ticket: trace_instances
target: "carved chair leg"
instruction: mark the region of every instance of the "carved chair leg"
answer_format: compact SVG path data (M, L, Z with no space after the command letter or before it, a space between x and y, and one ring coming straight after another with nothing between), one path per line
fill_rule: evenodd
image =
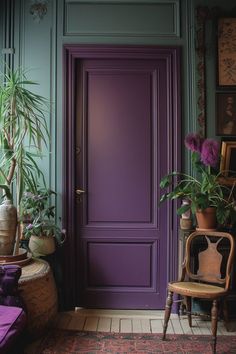
M229 331L229 320L228 311L227 300L225 297L223 300L223 314L225 325L226 330Z
M185 300L185 298L181 296L182 298L182 300L180 304L179 311L179 315L182 316L184 315L186 307Z
M166 336L166 333L168 325L169 317L170 319L171 310L173 302L173 292L169 291L168 290L168 295L166 301L165 313L164 320L163 331L163 335L162 340L165 340Z
M191 297L186 297L186 307L188 319L189 326L192 327L192 323L191 308Z
M217 334L217 330L218 312L218 307L217 300L213 300L211 311L211 320L212 338L212 350L214 354L216 353L216 348Z

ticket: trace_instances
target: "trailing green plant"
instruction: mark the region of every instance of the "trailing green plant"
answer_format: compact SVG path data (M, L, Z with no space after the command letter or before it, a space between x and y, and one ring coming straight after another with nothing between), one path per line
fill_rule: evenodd
M189 204L186 204L177 209L177 214L181 215L190 209L194 215L199 210L203 210L209 207L215 207L217 220L219 224L223 225L226 223L234 224L236 221L236 206L233 194L233 190L224 185L221 184L219 177L221 176L221 172L217 172L216 168L220 159L219 146L218 142L212 139L203 139L197 134L188 134L185 139L185 145L191 152L192 167L195 175L191 175L181 172L174 171L163 177L160 183L160 187L168 190L161 196L160 203L161 203L168 199L172 200L179 199L185 199L189 201Z
M56 194L55 192L49 189L42 188L37 190L36 194L29 192L25 192L22 197L21 204L21 221L27 220L28 222L24 227L23 232L23 236L28 240L32 235L36 236L40 236L55 237L56 241L60 246L64 241L65 237L65 233L60 227L56 225L55 220L55 206L50 204L51 196Z
M49 137L45 116L45 112L47 107L47 101L41 96L28 89L28 86L37 85L35 82L28 80L24 71L18 69L14 71L8 70L3 77L0 87L0 183L7 186L12 189L12 185L16 184L17 205L19 206L23 193L27 189L33 192L37 192L38 179L44 180L43 174L39 168L37 163L37 159L42 156L42 142L46 145Z

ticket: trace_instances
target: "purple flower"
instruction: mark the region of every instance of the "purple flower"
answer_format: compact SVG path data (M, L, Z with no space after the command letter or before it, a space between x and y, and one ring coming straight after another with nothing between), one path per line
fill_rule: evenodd
M193 152L196 152L201 153L203 141L202 137L198 134L194 133L189 133L186 137L184 142L186 147Z
M207 139L203 142L202 147L201 156L201 160L204 165L214 167L217 165L219 157L219 143L216 141L212 139Z
M34 227L32 226L34 225L30 224L25 228L28 230L32 229Z

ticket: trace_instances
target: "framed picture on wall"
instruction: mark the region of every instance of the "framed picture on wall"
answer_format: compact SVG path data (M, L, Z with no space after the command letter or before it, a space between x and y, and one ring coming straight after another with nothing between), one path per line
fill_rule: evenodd
M236 183L236 141L222 141L221 148L221 159L220 170L221 174L225 177L229 185L230 184Z
M220 18L218 21L218 66L217 64L218 70L218 86L236 86L236 18Z
M217 135L226 136L236 136L236 92L227 92L229 93L223 92L225 93L216 93L216 133Z

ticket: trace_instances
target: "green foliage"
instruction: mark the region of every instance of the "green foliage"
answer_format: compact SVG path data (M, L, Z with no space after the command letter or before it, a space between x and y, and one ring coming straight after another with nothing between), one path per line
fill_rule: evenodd
M37 159L42 157L42 144L46 144L49 137L45 116L45 111L47 107L47 101L41 96L34 93L27 88L37 84L27 79L26 75L21 69L14 71L9 70L7 74L3 77L3 82L0 86L0 183L12 187L13 182L16 184L17 198L17 203L20 204L23 193L27 189L33 192L37 191L38 179L44 180L43 174L37 165Z
M50 200L51 196L57 194L53 191L48 189L38 189L36 195L31 192L24 192L21 202L21 221L25 221L27 218L29 222L28 225L24 227L23 234L26 238L30 238L31 235L39 236L43 235L44 236L53 237L57 240L58 244L62 244L64 241L64 233L55 223L55 206L50 205Z
M189 210L194 214L195 214L197 210L203 210L209 207L216 207L216 212L217 220L219 224L223 225L229 222L231 224L236 223L236 206L233 196L233 190L225 186L220 183L219 178L221 174L217 173L208 166L203 165L200 160L197 153L192 153L192 163L195 170L197 177L192 176L181 172L180 173L175 171L163 177L160 183L161 188L166 189L165 193L161 196L159 204L167 200L184 199L188 200L190 204L179 207L176 214L180 215Z
M16 199L21 221L25 220L28 215L30 219L30 224L24 228L23 233L28 239L31 235L55 237L59 244L63 243L64 239L64 235L62 231L55 223L55 207L50 204L52 196L54 192L45 188L40 190L38 184L45 185L44 175L38 166L38 159L42 158L42 146L46 147L49 140L49 134L45 114L48 110L48 103L43 97L31 91L32 86L37 85L35 82L28 80L25 72L20 69L14 71L8 70L7 74L3 75L3 79L0 85L0 186L4 191L5 195L8 199L12 199L11 190L16 190Z
M0 184L0 189L3 189L5 193L3 196L12 201L13 200L12 195L8 186L6 185L4 185Z

